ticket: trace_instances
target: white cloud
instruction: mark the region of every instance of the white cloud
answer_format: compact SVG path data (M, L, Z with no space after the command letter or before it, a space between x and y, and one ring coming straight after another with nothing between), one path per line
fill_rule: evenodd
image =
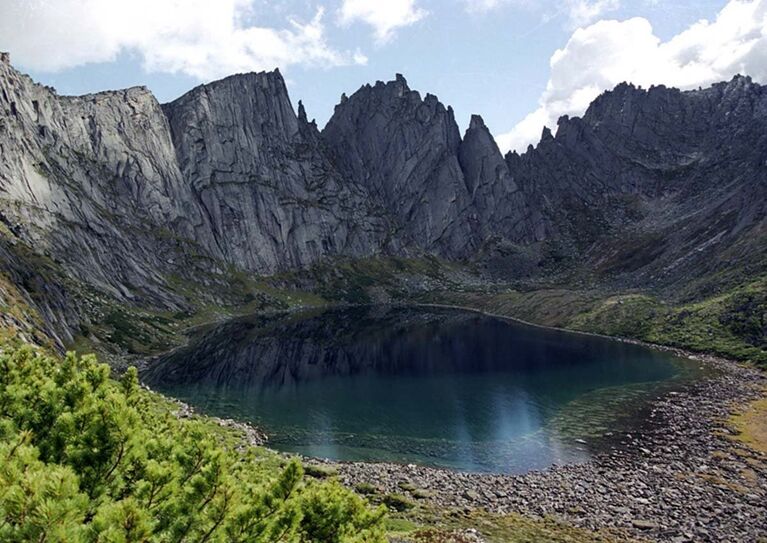
M662 84L688 89L727 79L738 73L748 74L758 81L767 81L767 0L730 0L713 22L702 20L665 42L656 36L649 21L643 18L635 18L624 21L604 20L575 31L564 48L556 51L550 61L550 76L546 89L539 100L539 107L508 132L496 138L501 149L524 150L529 143L537 143L544 125L554 128L560 115L581 115L592 100L602 92L626 80L642 86Z
M373 27L376 40L380 43L384 43L392 38L396 29L414 24L428 15L427 11L416 6L416 0L344 0L338 14L341 25L346 25L356 22L363 22Z
M486 13L506 5L511 5L529 10L539 10L543 12L542 16L544 23L559 18L565 17L567 27L576 28L588 24L608 12L620 8L620 0L559 0L551 2L528 0L463 0L465 10L472 14L481 14Z
M367 62L360 52L343 52L330 47L325 38L322 9L308 22L288 21L282 29L249 24L256 16L251 7L252 0L72 0L1 0L0 5L0 48L11 51L13 60L26 68L47 71L56 71L88 63L113 61L122 52L140 54L146 70L182 73L204 80L240 72L286 67L296 64L331 66Z
M574 28L580 27L590 23L609 11L615 10L619 8L619 0L568 0L565 4L570 25Z

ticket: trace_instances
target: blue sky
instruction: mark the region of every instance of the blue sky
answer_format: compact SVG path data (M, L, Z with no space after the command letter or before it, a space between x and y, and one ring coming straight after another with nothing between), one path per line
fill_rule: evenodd
M342 92L350 94L363 84L403 73L413 89L432 93L454 107L459 124L464 129L472 112L481 114L503 148L519 148L536 141L543 124L552 125L560 114L579 114L596 94L627 78L643 85L665 83L691 89L744 71L762 81L766 72L767 0L666 1L662 0L565 0L557 2L525 0L339 0L329 1L285 0L274 2L255 0L0 0L0 49L10 51L13 63L42 83L53 85L61 94L76 94L146 84L162 102L171 100L196 85L238 71L270 69L279 66L288 83L294 105L302 98L310 117L316 117L321 127L327 121Z

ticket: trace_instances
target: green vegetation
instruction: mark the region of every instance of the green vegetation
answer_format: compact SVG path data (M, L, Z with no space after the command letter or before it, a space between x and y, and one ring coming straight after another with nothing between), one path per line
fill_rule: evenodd
M30 310L22 294L16 286L2 274L0 274L0 326L0 338L5 337L11 337L13 334L21 332L34 333L35 329L41 326L39 314Z
M366 304L408 299L409 292L406 285L412 278L425 285L460 288L448 275L461 266L442 261L432 256L425 256L421 258L375 257L363 259L338 259L332 262L319 263L303 274L311 278L309 286L320 294L326 300L356 304ZM302 283L296 273L285 275L283 280L289 283Z
M767 395L747 405L738 413L732 417L732 423L739 433L736 437L737 440L762 453L767 454Z
M383 509L371 510L363 499L333 481L304 480L302 465L252 447L244 451L231 448L202 420L177 420L167 402L139 388L135 368L128 371L119 383L109 379L109 367L97 364L93 356L78 357L70 353L61 361L34 348L6 342L0 348L0 541L97 542L207 542L226 541L383 543Z
M652 343L676 347L698 352L710 353L767 367L767 278L761 278L703 300L675 305L648 294L633 293L619 294L607 294L591 290L582 291L551 288L527 291L508 289L492 293L482 292L433 292L422 295L419 300L424 302L454 305L521 319L532 323L614 336L638 339Z
M410 499L403 495L399 494L388 494L382 497L382 503L392 510L401 512L406 511L414 507L414 503Z
M369 483L363 482L359 482L355 487L355 491L360 494L369 495L376 494L380 490L373 485Z
M767 365L767 277L701 301L675 306L669 306L652 297L644 295L631 295L608 298L593 309L572 319L567 325L572 328L625 337L631 337L655 343L715 354L761 365Z
M304 464L304 470L306 475L318 479L323 479L332 477L338 475L338 471L335 467L331 466L327 466L315 464Z
M207 277L209 286L174 275L167 278L167 286L189 305L185 310L168 311L111 302L106 300L98 300L99 314L88 322L80 324L80 332L67 347L81 354L95 352L110 360L113 366L122 366L128 361L165 352L185 341L186 335L193 328L236 317L272 311L283 311L327 305L325 300L316 295L274 285L271 280L252 276L242 272L230 270L223 276Z
M398 541L410 543L469 543L477 540L468 535L469 531L477 532L489 543L627 543L633 540L621 531L593 531L572 526L552 518L531 518L516 514L501 515L479 510L467 512L460 510L440 510L424 507L392 518L387 521L387 527L391 534L396 534Z
M60 269L49 257L38 254L29 247L19 242L8 243L14 238L7 227L0 221L0 298L0 338L21 334L30 341L53 348L54 342L49 335L50 330L40 312L33 307L36 302L40 308L46 303L54 305L63 301L63 290L59 285L68 281Z
M419 298L421 302L451 305L483 311L494 314L506 316L546 326L565 327L576 316L591 309L600 299L602 295L592 291L579 291L556 288L542 288L534 290L500 289L490 292L479 291L471 292L439 291L426 293Z

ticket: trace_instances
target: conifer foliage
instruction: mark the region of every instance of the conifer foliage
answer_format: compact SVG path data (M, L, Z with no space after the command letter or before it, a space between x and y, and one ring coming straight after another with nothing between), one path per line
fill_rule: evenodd
M119 383L110 379L110 370L90 356L78 357L70 353L62 361L29 346L5 345L0 346L0 541L91 542L127 543L131 542L378 543L383 542L382 511L371 509L360 497L335 482L304 481L302 465L294 459L279 467L263 468L255 450L243 452L227 449L211 435L210 427L201 421L179 420L167 409L161 408L156 397L140 388L135 368L128 371Z

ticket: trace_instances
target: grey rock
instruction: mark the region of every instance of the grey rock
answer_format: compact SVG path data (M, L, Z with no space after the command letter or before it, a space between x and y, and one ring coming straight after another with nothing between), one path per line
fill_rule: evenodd
M744 76L690 93L656 86L646 91L624 83L595 100L582 118L560 118L556 133L544 129L540 143L525 153L502 155L480 116L473 116L462 139L452 111L434 96L410 90L404 78L364 86L341 102L321 133L301 103L295 113L280 72L236 75L195 89L164 107L143 87L76 97L63 97L16 71L4 56L0 69L0 237L7 257L0 268L40 312L49 332L65 343L83 318L73 307L98 298L171 310L184 309L189 302L171 286L171 277L206 285L227 282L227 271L264 274L300 269L335 257L432 254L450 259L475 261L488 274L505 278L555 276L574 271L604 285L656 290L670 297L691 298L687 285L694 280L698 290L714 290L738 278L731 263L755 277L767 271L767 249L763 242L767 212L767 90ZM54 295L56 310L16 280L34 274ZM49 259L50 273L40 276L38 257Z
M542 238L544 234L540 217L534 217L522 191L512 177L507 164L503 158L493 137L480 116L474 114L459 148L459 160L473 203L473 219L479 222L482 240L500 236L515 242L530 242Z
M624 83L596 98L582 118L561 117L555 137L546 132L538 146L522 155L506 154L510 174L525 192L528 207L544 219L535 223L543 229L542 237L570 250L565 256L577 255L577 265L597 271L603 279L624 286L662 288L672 296L692 279L729 271L733 261L752 270L765 270L765 247L758 241L766 226L767 183L764 161L767 151L767 89L739 75L730 81L701 90L684 92L660 86L644 90Z
M398 232L407 244L448 257L458 258L470 255L478 244L472 217L471 198L458 158L461 139L452 109L443 105L434 95L428 94L424 98L409 88L405 79L399 73L394 81L365 85L335 108L335 112L322 132L322 138L329 149L334 162L345 175L367 188L372 197L398 220Z
M187 198L200 209L202 220L195 225L194 237L214 256L236 267L264 274L304 267L327 255L368 256L380 252L388 227L379 210L371 206L366 192L338 174L323 154L316 126L307 122L303 106L298 117L291 106L283 77L276 71L270 73L242 74L199 87L164 107L170 123L181 172L188 185Z
M61 266L71 276L119 300L150 301L172 308L182 303L162 290L164 261L172 255L183 261L185 252L162 233L172 230L183 232L196 221L195 210L184 205L184 183L177 165L167 123L160 106L148 90L140 87L79 97L60 97L51 89L37 85L7 64L0 64L0 218L14 237Z
M658 523L651 521L639 519L633 519L631 522L632 526L641 530L650 530L657 529L660 527Z

